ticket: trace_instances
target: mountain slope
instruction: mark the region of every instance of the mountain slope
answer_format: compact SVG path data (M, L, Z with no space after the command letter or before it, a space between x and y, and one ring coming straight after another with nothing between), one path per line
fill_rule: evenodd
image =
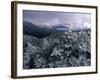
M45 24L43 28L43 25L39 25L33 24L30 22L23 22L23 33L27 35L30 35L34 36L38 38L43 38L48 36L56 32L64 32L68 31L68 27L67 27L62 24L54 26L46 26ZM50 28L49 29L49 27L50 27Z
M91 48L90 44L91 38L90 39L91 33L90 35L91 31L92 30L82 30L78 32L77 31L72 32L60 33L54 33L46 37L42 38L41 39L33 36L28 35L24 35L24 39L23 37L24 42L23 47L24 47L23 49L24 59L23 57L24 61L24 65L23 67L24 69L41 68L48 68L65 67L75 67L86 66L90 66L91 64Z

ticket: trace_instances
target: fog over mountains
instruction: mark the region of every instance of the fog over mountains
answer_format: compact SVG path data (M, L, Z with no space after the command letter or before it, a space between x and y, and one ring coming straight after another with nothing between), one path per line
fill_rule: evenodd
M51 35L52 33L59 32L63 32L74 31L78 31L87 29L91 29L87 27L81 27L81 25L75 26L74 27L69 24L60 24L50 27L48 27L52 25L44 24L37 24L39 23L35 24L31 23L32 22L24 21L23 24L23 33L28 35L32 35L36 37L41 38Z

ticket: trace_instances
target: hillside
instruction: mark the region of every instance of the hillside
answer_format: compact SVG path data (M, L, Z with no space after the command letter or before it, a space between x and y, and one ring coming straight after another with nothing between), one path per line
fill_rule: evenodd
M24 34L23 39L23 52L24 58L23 56L24 63L23 67L24 69L28 69L37 68L35 69L42 68L48 68L65 67L75 67L86 66L90 66L91 64L91 44L90 46L91 40L91 34L90 36L91 31L89 28L88 30L84 30L68 32L65 33L65 32L54 33L46 37L42 38L38 38L34 36L30 35L28 35Z

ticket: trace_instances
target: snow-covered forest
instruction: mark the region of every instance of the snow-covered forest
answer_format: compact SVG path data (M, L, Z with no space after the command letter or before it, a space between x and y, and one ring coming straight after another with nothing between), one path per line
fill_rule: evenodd
M23 37L23 63L24 61L23 65L23 69L32 69L45 68L49 68L66 67L75 67L86 66L90 66L91 64L91 43L90 45L91 41L91 30L89 29L85 30L75 31L70 32L66 32L54 33L50 35L43 38L38 38L34 36L30 35L28 35L24 34Z

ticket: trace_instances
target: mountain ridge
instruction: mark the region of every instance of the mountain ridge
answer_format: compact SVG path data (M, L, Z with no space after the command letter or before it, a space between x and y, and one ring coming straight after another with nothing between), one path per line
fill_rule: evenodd
M23 33L25 34L32 35L38 38L43 38L48 36L52 34L52 33L63 32L75 31L86 30L89 28L78 28L74 27L76 28L71 28L68 26L64 24L60 24L55 26L53 26L49 28L50 27L47 28L46 24L43 28L43 24L41 28L41 25L37 25L27 21L24 21L23 24ZM45 26L46 26L46 27L45 28Z

